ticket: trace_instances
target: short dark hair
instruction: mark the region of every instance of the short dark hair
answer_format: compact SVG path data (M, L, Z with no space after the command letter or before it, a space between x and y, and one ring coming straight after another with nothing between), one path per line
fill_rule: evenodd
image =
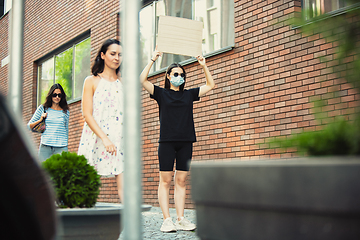
M104 69L104 65L105 65L104 61L101 57L101 53L106 54L106 52L108 49L110 45L114 44L121 45L120 41L115 39L107 39L102 45L97 54L93 65L91 70L93 75L97 77L98 73L102 73ZM116 70L116 73L117 75L120 69L120 65Z
M46 97L46 99L43 105L44 109L47 109L51 107L52 105L52 95L55 89L59 89L60 90L62 95L61 100L60 99L59 105L62 109L65 114L69 109L66 98L66 94L64 91L62 86L58 83L55 83L57 84L52 85Z
M167 77L167 74L171 75L170 74L171 72L173 68L174 68L178 67L182 69L184 74L185 74L184 81L185 81L184 83L180 85L179 90L182 91L184 90L184 88L186 81L186 73L184 68L178 63L172 63L167 69L165 73L165 89L170 89L170 81Z

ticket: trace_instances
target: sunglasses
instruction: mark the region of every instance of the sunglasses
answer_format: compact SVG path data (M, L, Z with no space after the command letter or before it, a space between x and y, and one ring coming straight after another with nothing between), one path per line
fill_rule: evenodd
M179 73L175 72L174 75L174 77L178 77L179 76ZM183 73L181 73L180 76L183 78L185 78L185 74Z
M63 95L60 93L59 94L53 93L52 96L54 98L58 96L60 98L62 98Z

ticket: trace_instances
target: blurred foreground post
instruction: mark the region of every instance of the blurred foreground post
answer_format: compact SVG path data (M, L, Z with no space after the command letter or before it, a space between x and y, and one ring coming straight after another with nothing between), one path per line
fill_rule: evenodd
M123 232L125 239L142 239L141 218L141 205L142 201L141 194L141 141L140 106L140 90L141 92L139 77L140 74L139 67L140 58L139 53L139 20L138 15L139 11L140 1L128 0L121 1L121 36L123 56L122 71L122 80L124 84L124 135L125 143L124 190L124 212L122 221L124 229Z
M24 0L12 0L12 7L10 11L10 25L9 52L10 56L9 73L9 78L8 82L9 84L8 97L7 101L10 107L15 113L17 117L22 116L22 98L23 58L23 41L24 19Z

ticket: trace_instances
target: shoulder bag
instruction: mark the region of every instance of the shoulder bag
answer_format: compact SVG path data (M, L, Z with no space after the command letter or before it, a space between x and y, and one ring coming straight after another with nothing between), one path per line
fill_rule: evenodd
M39 123L34 126L31 130L33 131L31 132L43 133L45 130L45 118L43 118L43 120ZM44 109L44 113L46 113L45 108Z

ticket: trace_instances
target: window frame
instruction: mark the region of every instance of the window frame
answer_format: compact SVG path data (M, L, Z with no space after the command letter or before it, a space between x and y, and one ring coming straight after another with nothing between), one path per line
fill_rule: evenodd
M350 9L360 9L360 3L356 3L351 5L329 12L313 18L306 20L306 23L298 25L295 24L291 26L291 29L300 29L304 26L321 21L334 17L344 14ZM300 1L301 5L301 12L304 8L303 7L303 0Z
M10 0L2 0L3 2L3 11L4 12L0 13L0 19L1 19L11 10L12 6L12 1Z
M213 51L205 54L202 57L207 58L218 55L225 52L231 51L235 46L235 33L232 40L232 43L227 46ZM141 7L140 11L144 8L154 3L160 1L158 0L142 0L141 3ZM182 66L184 66L197 62L197 59L194 57L189 58L189 59L179 62ZM165 72L167 68L166 66L155 71L149 73L149 77L157 75ZM235 23L232 30L234 33L235 31ZM154 26L155 31L157 34L157 26ZM234 13L234 8L235 6L233 4L233 15ZM156 44L156 33L154 43ZM235 18L232 20L235 21Z
M218 55L225 52L231 51L235 46L235 44L228 46L214 51L206 54L203 56L205 59L210 57ZM197 62L197 60L195 57L191 57L191 58L181 62L178 62L182 65L180 66L185 66L191 64L195 62ZM154 76L165 72L167 68L168 67L165 67L158 70L154 71L150 73L149 73L148 77Z
M348 6L342 7L338 9L322 14L318 16L307 19L306 21L310 24L310 23L320 21L329 18L344 14L347 10L355 8L360 8L360 3L356 3ZM301 0L301 10L304 10L305 5L304 0ZM296 26L293 28L298 28L302 26Z
M78 44L90 38L91 38L90 31L91 30L89 30L85 32L76 37L69 41L52 51L35 61L35 64L37 68L36 71L37 76L36 77L36 102L37 106L41 104L41 99L39 99L40 89L39 90L40 82L40 78L39 78L41 74L40 71L40 66L45 62L50 59L54 57L54 81L56 82L55 78L55 74L56 56L62 53L71 48L74 48ZM78 96L80 97L77 97L67 101L68 105L69 104L80 101L82 98L82 96ZM73 58L72 63L73 71L74 71L75 57L74 53L72 57ZM74 72L73 72L72 71L72 76L74 76ZM91 57L91 53L90 51L90 55ZM72 80L75 81L75 79ZM73 91L74 93L74 88Z

